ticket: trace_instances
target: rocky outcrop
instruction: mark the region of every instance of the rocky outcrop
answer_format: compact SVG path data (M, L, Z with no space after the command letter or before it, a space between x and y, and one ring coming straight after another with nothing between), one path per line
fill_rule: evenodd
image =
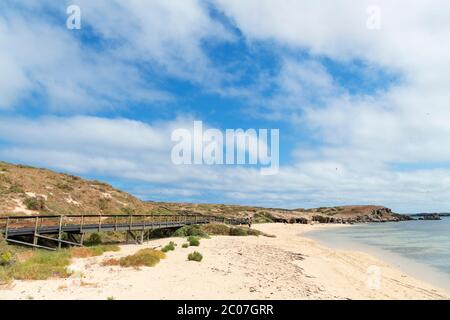
M441 220L441 216L438 214L421 214L423 215L419 216L418 220Z
M332 207L303 210L294 210L288 213L295 216L288 219L291 222L302 218L302 223L328 223L349 224L371 222L394 222L411 220L410 216L393 213L391 209L380 206L344 206L340 207Z

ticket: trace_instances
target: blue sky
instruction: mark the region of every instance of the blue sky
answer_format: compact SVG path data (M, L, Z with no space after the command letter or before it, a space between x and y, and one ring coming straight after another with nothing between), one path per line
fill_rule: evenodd
M6 161L34 165L103 180L147 200L208 202L246 204L292 208L350 204L381 204L400 212L450 211L450 173L449 106L450 24L445 15L449 8L446 1L414 2L414 10L402 10L412 2L377 1L380 10L380 29L368 28L368 7L372 2L342 0L316 4L305 1L236 0L178 1L7 1L0 3L0 158ZM170 160L170 133L177 128L191 128L194 120L202 120L206 126L221 129L280 129L280 170L277 175L264 177L253 166L174 166ZM66 7L71 4L81 7L81 30L66 29Z

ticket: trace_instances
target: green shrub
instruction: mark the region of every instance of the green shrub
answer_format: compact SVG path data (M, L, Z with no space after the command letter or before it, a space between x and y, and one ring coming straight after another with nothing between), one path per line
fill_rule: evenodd
M161 259L165 258L165 254L163 252L151 249L141 249L136 253L132 255L124 257L119 260L119 265L123 267L133 267L146 266L150 267L156 265Z
M253 222L254 223L272 223L274 222L272 217L267 213L262 213L264 214L258 214L254 217Z
M206 238L208 237L208 234L204 231L202 229L199 225L188 225L180 228L176 230L173 234L174 237L185 237L194 236Z
M187 240L190 246L198 246L200 245L200 241L198 237L193 236L189 236Z
M56 185L57 188L64 191L73 191L74 189L70 184L63 182L58 182Z
M12 257L13 257L12 253L8 251L5 251L0 253L0 266L5 266L9 265L12 261Z
M24 201L24 203L27 209L37 211L46 209L45 208L45 201L43 198L39 197L27 197Z
M234 227L230 229L230 235L233 236L247 236L248 234L247 230L242 228L236 227Z
M109 198L105 198L103 197L99 199L98 202L99 209L103 211L108 209L109 208L110 200Z
M198 262L202 261L203 257L199 252L195 251L195 252L189 254L188 256L188 260L190 261L194 261Z
M53 277L66 277L70 275L66 268L70 263L70 252L66 250L55 251L57 252L43 251L36 251L31 258L22 262L17 262L8 269L8 273L11 278L21 280L44 280Z
M210 223L212 224L208 224L201 227L207 234L212 235L229 235L230 229L230 228L228 225L224 224L216 224Z
M175 243L171 241L170 243L165 246L161 249L162 252L166 252L175 250Z
M0 267L2 266L6 266L11 265L14 261L14 252L12 247L7 244L2 235L0 235Z
M189 243L184 243L182 246L182 248L188 248L189 247Z
M247 234L253 236L257 236L264 235L264 233L258 230L252 229L248 228L250 229L246 229Z
M86 243L86 244L91 246L98 245L102 243L102 238L103 238L102 234L98 233L92 233L89 237L87 242Z

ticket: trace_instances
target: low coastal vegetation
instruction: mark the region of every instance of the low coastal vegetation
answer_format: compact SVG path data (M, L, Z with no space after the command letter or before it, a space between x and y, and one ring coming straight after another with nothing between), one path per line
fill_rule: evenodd
M115 232L107 233L92 233L85 241L86 246L60 250L55 252L38 250L31 250L9 245L0 237L0 284L9 283L12 279L35 280L41 280L53 277L66 277L70 275L67 269L72 258L85 258L99 256L106 252L115 252L120 250L118 244L123 243L125 239L123 234ZM185 237L187 241L181 247L188 248L189 246L198 247L201 239L207 239L210 235L239 236L271 236L262 232L245 227L217 223L213 224L184 226L174 231L166 231L158 236L165 237ZM165 253L175 250L176 244L172 240L160 250L146 249L140 250L136 254L117 259L104 260L103 265L119 265L125 267L154 266L165 257ZM196 262L199 256L196 254L192 256Z
M8 245L4 239L0 237L0 285L7 284L13 280L44 280L50 278L62 278L70 276L68 269L69 264L73 258L84 258L101 255L106 252L121 250L117 245L111 244L106 244L83 247L76 247L57 251L35 250L26 249L19 247Z
M189 244L189 246L198 246L200 245L200 241L198 237L194 236L189 236L187 240Z
M198 262L202 261L203 257L202 254L196 251L193 252L188 255L188 261L194 261Z
M165 253L169 251L174 251L175 249L176 244L172 241L170 242L168 242L170 243L166 245L160 250Z
M272 237L272 236L260 231L246 227L238 226L231 226L226 224L218 223L209 223L211 224L199 225L192 225L181 227L171 234L167 234L167 236L172 237L185 237L208 238L215 235L232 236L263 236Z
M108 259L102 262L102 266L113 266L118 265L122 267L132 267L136 268L145 266L146 267L152 267L156 265L162 259L166 257L165 253L161 251L153 249L142 249L134 254L123 257L119 259Z
M201 227L204 232L210 235L214 235L235 236L260 236L273 237L273 236L257 230L245 227L237 226L232 226L224 224L209 224L201 226Z
M203 226L197 225L188 225L180 228L175 231L172 235L174 237L191 237L189 236L204 238L208 238L209 236L207 232L203 229Z
M96 256L101 256L103 253L108 252L116 252L120 250L119 245L110 244L108 245L98 245L90 247L79 247L70 249L71 256L74 258L84 258Z

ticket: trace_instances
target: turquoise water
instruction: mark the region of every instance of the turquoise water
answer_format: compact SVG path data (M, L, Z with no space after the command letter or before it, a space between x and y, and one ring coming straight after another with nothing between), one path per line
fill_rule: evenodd
M427 277L430 277L430 270L439 274L439 283L441 287L450 288L450 218L446 217L441 220L435 221L410 221L394 223L376 223L356 225L346 228L326 229L309 233L308 236L329 246L356 250L375 249L371 253L375 252L385 258L385 253L389 253L390 258L388 262L396 261L398 266L405 267L404 263L413 262L416 264L427 267ZM395 259L395 257L400 257L405 259ZM417 267L415 274L417 276Z

